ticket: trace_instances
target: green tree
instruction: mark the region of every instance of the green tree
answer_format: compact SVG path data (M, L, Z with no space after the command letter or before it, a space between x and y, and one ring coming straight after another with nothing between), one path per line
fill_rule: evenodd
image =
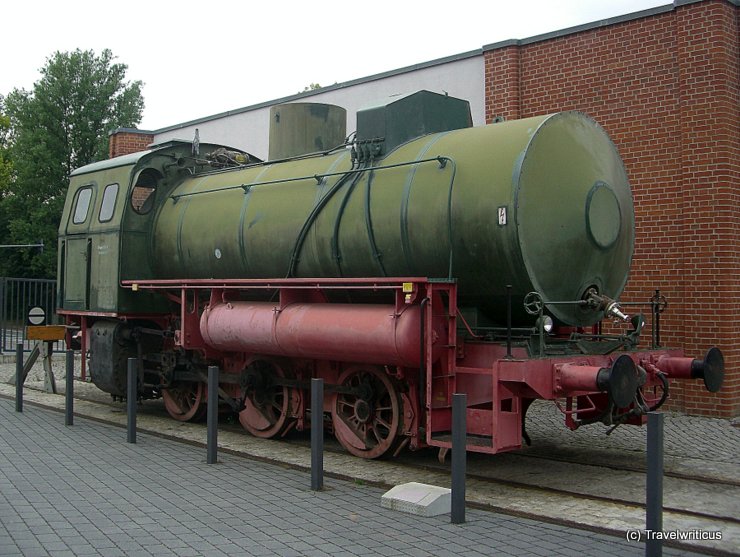
M9 150L10 118L5 114L4 103L4 98L0 94L0 244L3 240L8 237L8 215L3 210L3 202L9 192L12 178L12 167ZM0 263L2 260L2 253L0 253Z
M74 169L107 157L109 131L118 127L133 127L140 122L144 104L141 92L142 82L125 82L127 65L114 62L115 58L110 50L103 50L99 57L93 50L83 51L78 49L72 52L55 52L40 71L41 79L35 83L32 91L16 89L7 96L5 103L10 125L9 151L13 166L12 180L2 199L0 224L5 216L8 224L4 243L13 244L44 243L45 250L30 249L14 250L0 257L0 274L20 276L54 277L56 268L56 236L70 174Z
M5 114L4 105L4 100L2 95L0 95L0 200L8 188L10 183L12 168L8 152L8 142L10 127L10 118Z

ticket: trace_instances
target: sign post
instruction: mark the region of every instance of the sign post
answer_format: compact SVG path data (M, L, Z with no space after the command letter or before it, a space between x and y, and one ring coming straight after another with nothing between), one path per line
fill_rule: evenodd
M35 341L33 349L23 367L22 379L24 383L29 373L39 356L42 357L45 374L45 390L56 394L57 390L51 362L54 342L66 338L66 328L62 325L45 325L46 315L44 309L37 306L29 309L27 316L26 339Z

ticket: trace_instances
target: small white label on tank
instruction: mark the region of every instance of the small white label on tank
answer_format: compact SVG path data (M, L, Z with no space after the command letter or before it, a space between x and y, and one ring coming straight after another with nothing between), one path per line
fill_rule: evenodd
M507 224L507 207L503 206L498 208L498 225L501 226L506 226Z

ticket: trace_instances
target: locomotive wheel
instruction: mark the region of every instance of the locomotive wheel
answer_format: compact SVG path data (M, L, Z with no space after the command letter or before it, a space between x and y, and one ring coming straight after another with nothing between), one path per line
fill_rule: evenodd
M296 389L274 384L273 378L283 378L287 376L280 365L265 360L256 360L246 367L252 378L251 384L247 387L244 402L244 408L239 414L239 419L242 426L254 436L262 438L270 438L283 435L294 424L293 413L300 403L300 392Z
M340 443L352 454L364 458L375 458L382 457L395 447L401 427L401 397L395 384L384 370L379 368L350 368L339 377L339 384L352 389L354 394L337 393L332 404L332 420L335 434Z
M171 388L162 390L162 396L166 409L170 416L179 421L198 421L204 417L207 407L205 401L205 387L204 383L198 382L177 382Z

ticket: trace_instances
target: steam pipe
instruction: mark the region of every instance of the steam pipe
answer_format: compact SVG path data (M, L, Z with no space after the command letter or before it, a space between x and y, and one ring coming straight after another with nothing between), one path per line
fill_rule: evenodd
M424 359L418 345L422 309L416 305L406 307L397 314L393 305L362 304L295 303L280 307L270 302L234 302L212 305L203 312L200 323L201 336L208 345L221 351L255 353L289 357L378 364L420 368ZM444 325L441 319L433 320L432 331L425 331L425 337L443 338ZM441 352L441 345L433 345L432 359L436 360Z

